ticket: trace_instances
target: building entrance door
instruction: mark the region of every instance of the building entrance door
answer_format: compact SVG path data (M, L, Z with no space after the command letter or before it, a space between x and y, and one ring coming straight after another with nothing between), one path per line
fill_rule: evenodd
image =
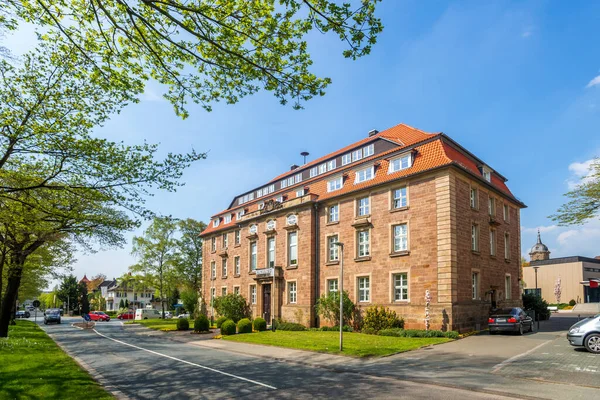
M263 318L267 321L268 325L271 321L271 284L265 284L261 287L263 287Z

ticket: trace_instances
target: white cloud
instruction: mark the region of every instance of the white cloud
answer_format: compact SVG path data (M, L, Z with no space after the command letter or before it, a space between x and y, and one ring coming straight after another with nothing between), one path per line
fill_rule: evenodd
M527 26L523 31L521 35L523 38L527 38L531 36L533 33L533 27L531 26Z
M573 237L578 235L578 231L573 229L561 233L558 235L557 240L561 245L567 245L569 242L569 238Z
M573 176L567 180L567 185L570 190L574 190L580 184L588 182L591 178L591 173L590 166L594 163L595 159L590 159L583 162L575 162L570 164L568 168L571 172Z
M599 75L594 78L587 84L586 88L590 88L597 85L600 85L600 75Z
M140 98L142 101L146 101L157 102L166 101L164 97L163 96L159 94L151 88L147 86L144 92L141 96Z

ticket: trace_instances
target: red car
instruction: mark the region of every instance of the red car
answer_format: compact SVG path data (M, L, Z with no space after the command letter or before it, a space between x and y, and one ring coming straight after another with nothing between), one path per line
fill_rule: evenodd
M88 314L91 320L94 321L110 321L110 317L108 315L101 311L93 311Z
M134 312L132 311L127 311L129 312L122 313L117 315L117 318L121 320L133 320L135 316Z

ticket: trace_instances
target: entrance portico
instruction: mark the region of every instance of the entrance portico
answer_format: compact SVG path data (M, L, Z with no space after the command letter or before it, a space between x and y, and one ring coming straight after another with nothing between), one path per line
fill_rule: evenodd
M257 283L257 316L264 318L270 325L274 319L281 318L281 311L283 283L283 272L282 267L277 266L268 268L256 269L254 279Z

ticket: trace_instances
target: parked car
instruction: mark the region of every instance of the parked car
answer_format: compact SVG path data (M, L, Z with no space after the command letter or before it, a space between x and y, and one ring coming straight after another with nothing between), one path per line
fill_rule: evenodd
M44 313L44 324L52 323L56 323L60 324L61 322L61 318L60 311L56 310L51 310Z
M590 352L596 354L600 354L600 314L595 315L595 316L584 319L571 326L567 335L567 338L572 346L579 347L585 347Z
M122 313L117 315L117 319L122 320L133 320L135 317L135 313L132 311L128 311L124 313Z
M106 322L110 321L110 317L108 315L101 311L93 311L88 314L91 320L94 321L106 321Z
M533 332L533 319L526 314L521 308L516 307L514 308L504 308L496 310L491 314L488 320L489 330L490 334L495 334L501 332L513 332L522 335L525 331L529 332Z
M154 309L137 309L135 315L135 320L155 319L159 319L161 315L159 311Z
M190 318L190 314L188 313L182 313L177 316L177 318L181 319L185 318L189 319Z
M16 312L16 318L30 318L30 313L27 311L20 310Z
M164 314L164 319L172 319L173 317L172 313L169 311L165 311Z

